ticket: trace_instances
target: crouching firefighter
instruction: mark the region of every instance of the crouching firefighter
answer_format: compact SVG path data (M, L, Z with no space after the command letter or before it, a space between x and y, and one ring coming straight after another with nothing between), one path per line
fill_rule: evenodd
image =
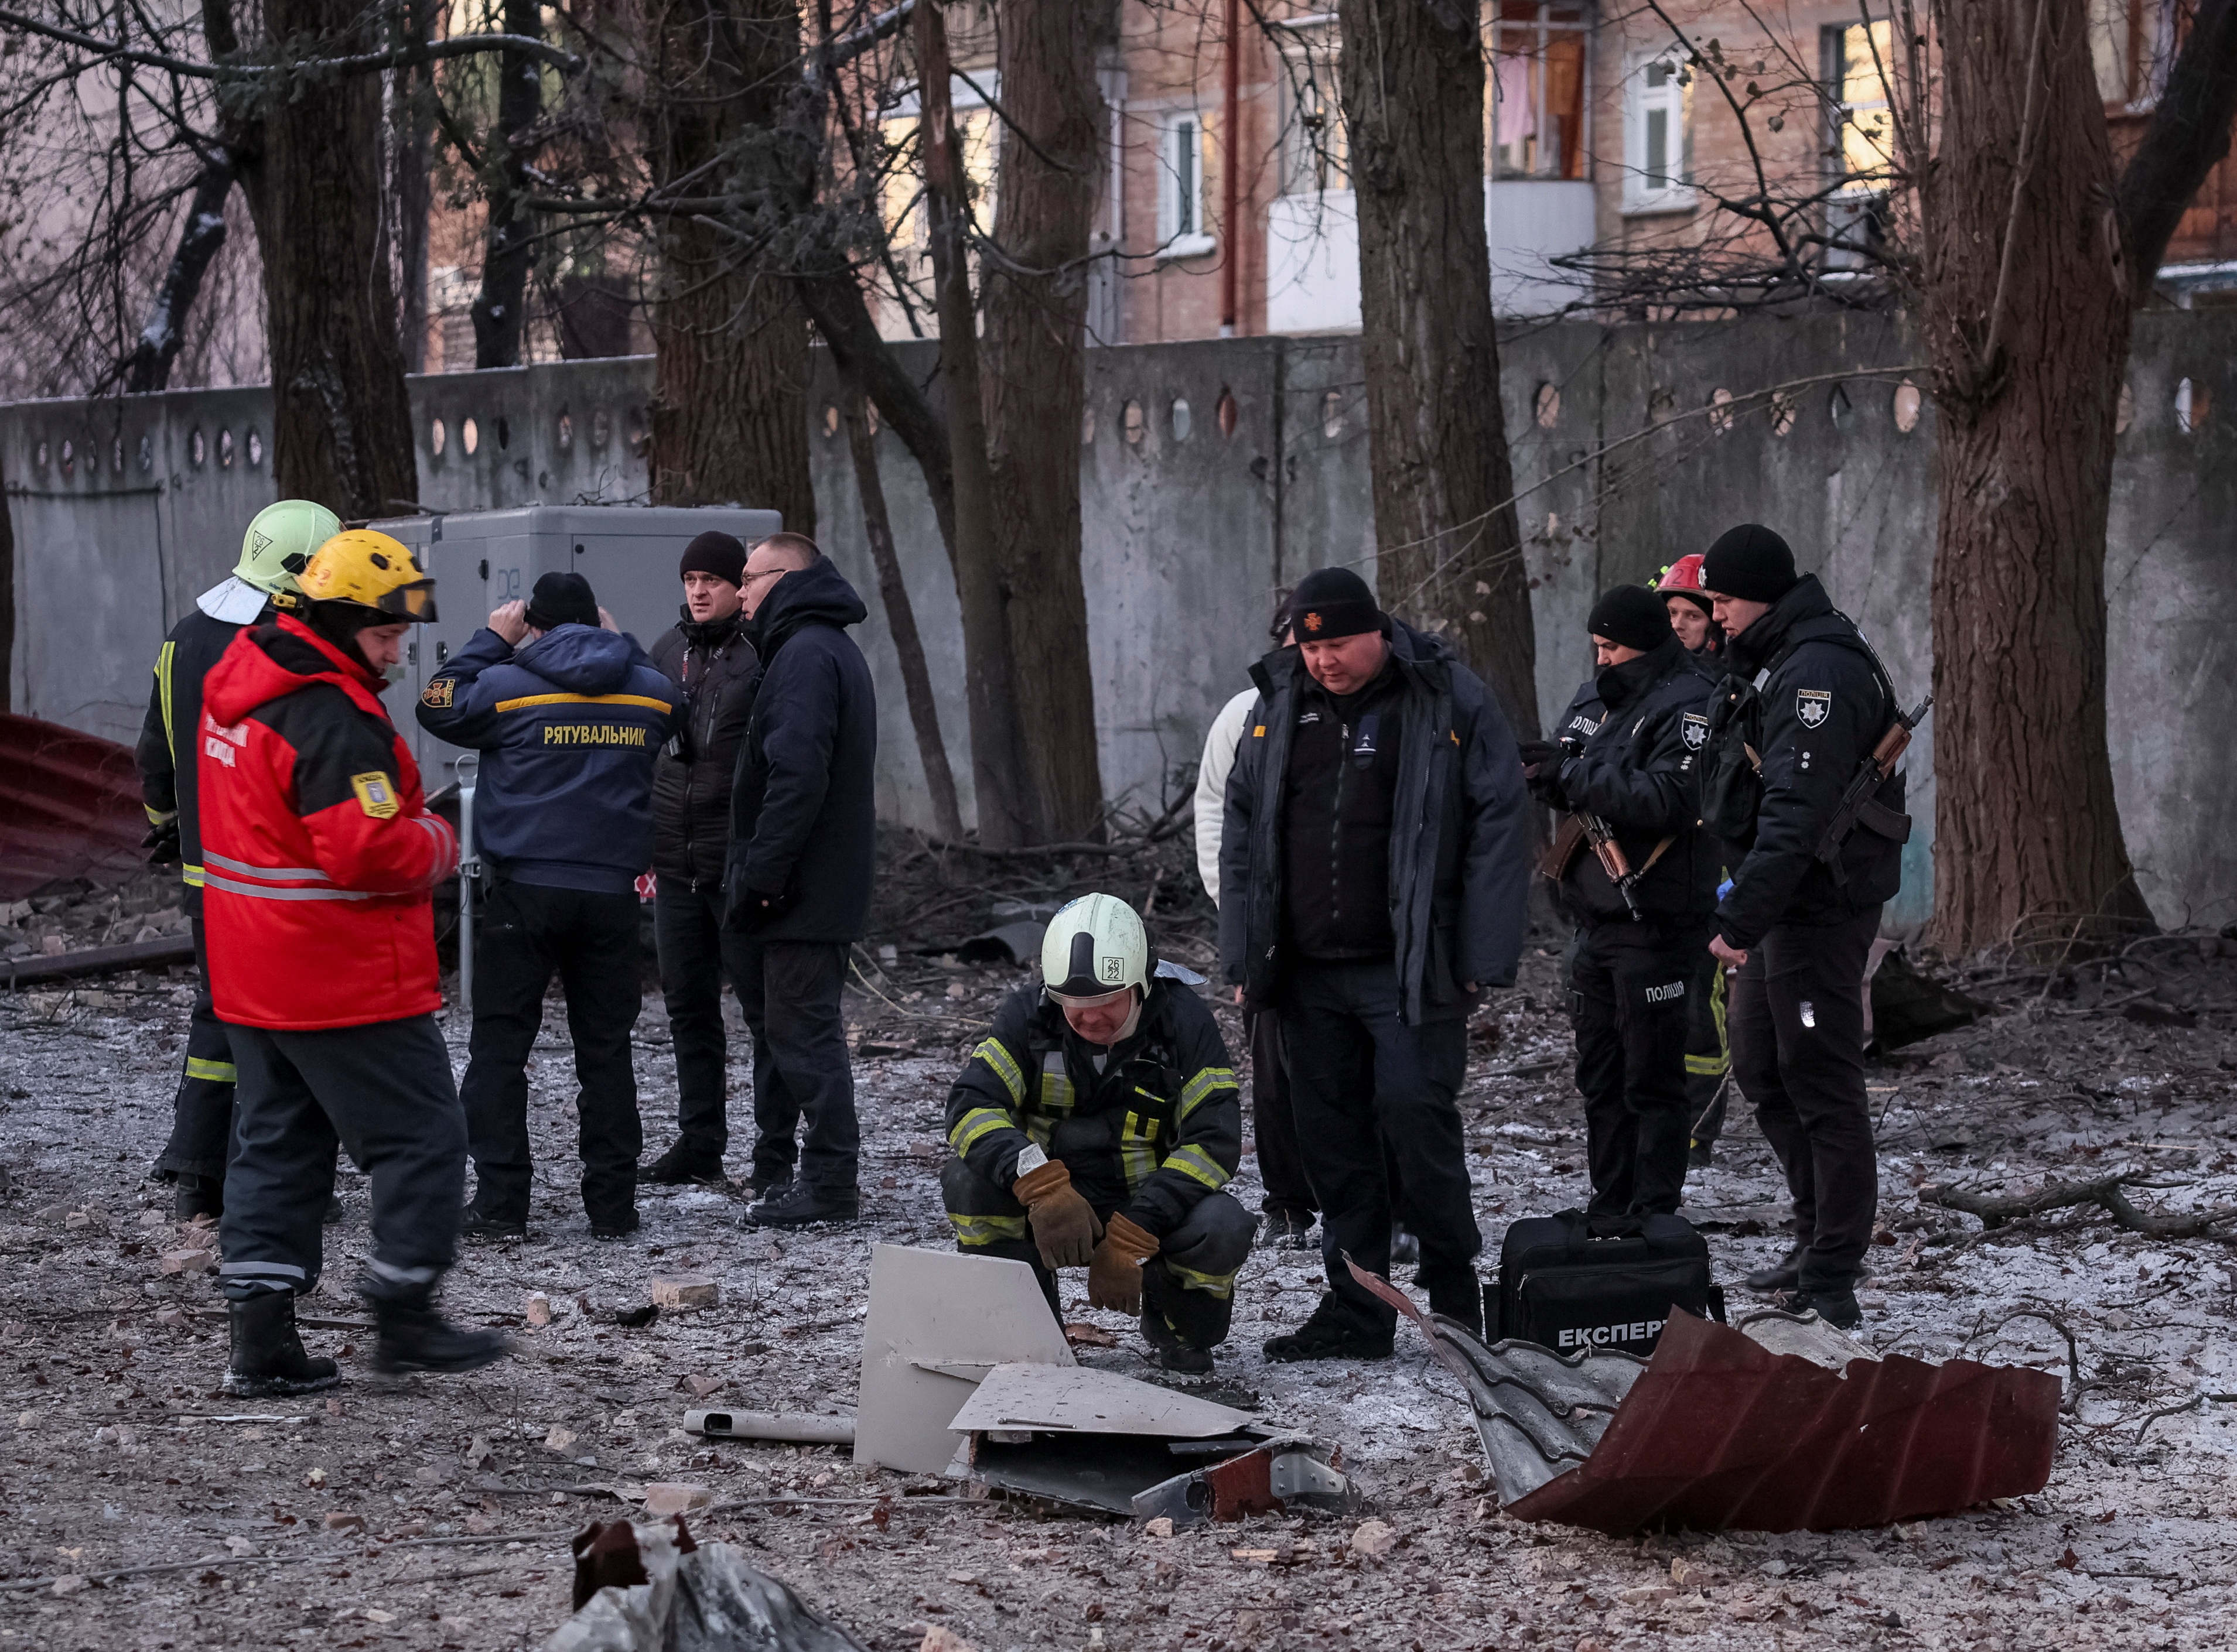
M1042 984L1013 991L950 1092L945 1124L956 1155L942 1169L945 1202L963 1252L1029 1262L1055 1309L1058 1268L1087 1267L1090 1305L1139 1315L1152 1362L1170 1370L1204 1373L1231 1326L1234 1279L1251 1248L1257 1222L1223 1188L1234 1175L1240 1156L1241 1100L1229 1052L1211 1012L1183 981L1152 967L1142 920L1123 900L1099 892L1060 909L1043 938Z
M1570 968L1577 1059L1575 1082L1585 1100L1591 1214L1673 1214L1679 1207L1689 1150L1688 999L1701 988L1699 960L1712 931L1721 847L1699 827L1699 767L1715 682L1674 633L1660 596L1643 586L1621 586L1601 597L1587 621L1600 668L1564 714L1559 742L1536 742L1523 750L1534 791L1551 806L1569 812L1541 869L1559 881L1578 925Z
M307 1355L296 1331L294 1300L320 1280L321 1224L339 1143L371 1175L373 1245L363 1293L378 1320L375 1372L464 1371L486 1365L506 1352L499 1335L453 1329L435 1311L434 1288L453 1258L465 1158L465 1120L433 1011L440 1006L430 890L455 868L459 847L449 826L426 810L416 765L378 699L410 624L434 619L433 587L401 543L360 530L330 537L300 575L301 608L239 633L204 681L198 774L211 990L240 1074L224 1201L221 1280L230 1306L231 1358L225 1389L234 1395L294 1394L334 1385L335 1362Z

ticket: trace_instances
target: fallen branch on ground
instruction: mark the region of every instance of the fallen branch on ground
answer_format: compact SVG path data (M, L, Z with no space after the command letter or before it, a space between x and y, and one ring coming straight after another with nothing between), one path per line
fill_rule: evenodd
M2104 1209L2122 1228L2158 1239L2212 1238L2227 1241L2236 1236L2214 1231L2237 1221L2237 1206L2188 1214L2157 1215L2142 1212L2125 1195L2124 1188L2150 1184L2148 1173L2128 1170L2082 1182L2052 1182L2031 1195L1993 1196L1941 1185L1922 1186L1917 1195L1922 1202L1977 1216L1986 1232L2002 1227L2003 1224L2064 1208L2094 1204Z

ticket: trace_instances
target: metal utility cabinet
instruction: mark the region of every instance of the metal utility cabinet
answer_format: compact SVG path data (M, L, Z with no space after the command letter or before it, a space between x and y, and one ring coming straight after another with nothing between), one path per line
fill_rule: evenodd
M679 618L682 597L677 563L685 545L703 530L725 530L748 543L780 530L781 518L775 511L736 507L693 508L532 506L510 510L406 517L373 524L410 546L421 566L436 579L439 622L413 629L405 659L406 694L393 693L398 717L431 793L451 781L460 749L425 733L410 712L426 682L505 602L528 598L538 577L550 571L582 573L618 625L647 648Z

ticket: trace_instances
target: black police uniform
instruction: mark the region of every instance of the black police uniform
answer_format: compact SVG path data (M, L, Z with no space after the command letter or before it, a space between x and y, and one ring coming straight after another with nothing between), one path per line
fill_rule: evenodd
M1055 1305L1055 1286L1033 1240L1026 1208L1013 1194L1018 1155L1031 1143L1067 1168L1072 1185L1104 1222L1119 1212L1161 1242L1142 1269L1145 1313L1157 1313L1184 1343L1208 1351L1228 1334L1235 1277L1250 1251L1257 1224L1225 1188L1240 1162L1241 1102L1230 1055L1212 1013L1188 986L1161 976L1152 978L1134 1032L1108 1049L1083 1041L1036 984L1013 991L952 1089L946 1112L946 1133L955 1152L941 1172L945 1203L963 1252L1028 1261Z
M135 750L145 811L152 826L175 826L175 836L154 840L157 856L175 855L182 877L182 908L189 916L198 970L181 1082L175 1098L173 1130L154 1168L158 1178L178 1180L214 1213L225 1177L237 1073L226 1026L217 1018L212 1001L201 912L203 876L197 783L203 680L243 627L212 617L196 609L173 627L158 653L150 700ZM260 621L273 611L267 602Z
M1896 714L1893 690L1853 623L1834 609L1817 578L1806 576L1726 646L1732 675L1719 689L1718 727L1733 720L1761 760L1761 796L1745 854L1732 871L1733 887L1717 910L1716 928L1728 945L1750 955L1733 981L1729 1023L1736 1077L1785 1170L1795 1213L1801 1289L1806 1294L1850 1290L1861 1270L1877 1208L1877 1168L1864 1074L1864 975L1883 905L1900 888L1900 839L1871 825L1851 830L1830 864L1816 852L1841 796ZM1898 772L1875 795L1887 819L1900 819L1904 782Z
M1696 996L1722 859L1720 846L1699 828L1699 762L1708 734L1707 702L1715 683L1674 636L1645 655L1601 670L1566 712L1559 733L1576 754L1562 760L1550 791L1565 807L1591 812L1607 821L1636 876L1632 890L1637 918L1589 847L1574 833L1561 879L1579 926L1570 967L1579 1088L1586 1102L1592 1214L1672 1214L1679 1207L1689 1142L1686 1052L1689 1000Z

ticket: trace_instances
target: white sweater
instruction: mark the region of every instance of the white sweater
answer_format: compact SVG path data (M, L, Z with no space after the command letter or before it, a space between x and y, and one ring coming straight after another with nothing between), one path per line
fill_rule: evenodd
M1203 750L1194 800L1194 831L1200 879L1216 906L1218 903L1224 792L1258 692L1255 687L1241 691L1223 707L1212 723Z

